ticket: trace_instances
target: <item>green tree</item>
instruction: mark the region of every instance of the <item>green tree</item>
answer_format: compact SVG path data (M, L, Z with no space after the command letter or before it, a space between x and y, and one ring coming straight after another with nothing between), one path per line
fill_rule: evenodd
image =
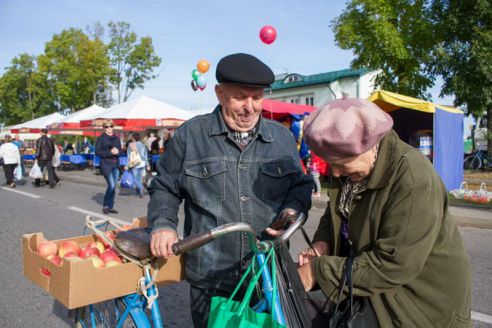
M453 0L434 0L431 9L431 14L435 24L439 40L434 51L434 72L443 76L444 84L440 94L455 96L454 104L463 107L467 113L477 118L487 114L488 146L488 153L492 158L492 13L492 2L488 0L471 0L467 1Z
M68 109L72 112L82 109L96 102L99 95L104 95L107 85L108 77L112 72L107 54L107 49L103 42L98 39L92 40L79 29L71 28L53 36L52 40L45 45L45 53L39 57L39 64L40 72L46 75L49 83L49 90L55 98L55 103L59 111Z
M341 15L332 22L332 26L337 44L343 49L352 49L355 57L351 65L355 68L363 67L375 70L381 70L375 82L378 87L391 91L426 99L431 98L427 90L434 84L434 77L428 72L427 65L431 58L430 54L434 41L431 24L426 14L426 0L353 0L348 2L346 8Z
M7 67L5 72L0 78L0 121L8 125L16 124L22 122L46 115L55 111L56 109L53 105L50 94L47 91L47 81L44 75L39 72L36 57L23 53L11 60L11 66Z
M162 59L155 54L152 38L148 37L141 37L137 43L137 35L130 30L130 24L126 22L111 22L108 24L109 30L108 54L115 73L111 76L111 82L113 83L117 93L117 103L125 102L137 88L143 89L146 81L158 77L154 73L154 69L158 67L161 63ZM100 25L96 25L94 29L96 35L102 35L102 31Z

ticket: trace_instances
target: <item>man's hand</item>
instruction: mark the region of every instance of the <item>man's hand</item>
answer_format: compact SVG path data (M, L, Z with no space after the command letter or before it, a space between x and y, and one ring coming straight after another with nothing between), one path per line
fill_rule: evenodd
M265 231L270 235L274 237L277 237L283 234L285 229L293 222L291 221L296 219L298 214L299 214L297 210L290 208L285 208L278 216L277 220L276 220L268 227L267 227Z
M311 290L315 285L316 283L316 279L313 273L311 260L304 264L306 265L301 266L298 268L298 272L306 292Z
M114 147L112 149L111 147L111 152L113 155L117 155L119 152L118 148Z
M327 255L329 252L329 246L327 242L322 241L318 241L314 243L313 244L313 248L308 248L304 251L299 254L298 259L299 266L304 266L305 264L309 264L310 260L314 257L318 257L323 255Z
M178 237L175 230L169 229L163 229L152 233L150 243L150 249L152 254L157 257L162 257L166 258L174 255L172 249L172 245L178 241Z

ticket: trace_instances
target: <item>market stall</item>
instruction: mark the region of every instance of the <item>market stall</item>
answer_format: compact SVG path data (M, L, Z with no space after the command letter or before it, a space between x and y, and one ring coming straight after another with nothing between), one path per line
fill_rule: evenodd
M373 93L368 99L376 104L392 116L394 123L394 129L402 140L420 149L424 155L429 157L448 190L459 188L460 184L463 180L463 127L464 113L459 109L447 106L437 105L430 102L386 91L381 90Z

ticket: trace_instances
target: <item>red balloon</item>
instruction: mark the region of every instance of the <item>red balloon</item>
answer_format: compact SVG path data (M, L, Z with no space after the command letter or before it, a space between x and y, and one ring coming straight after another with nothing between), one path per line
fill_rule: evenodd
M266 44L272 44L275 40L277 36L277 32L275 28L272 26L267 25L267 26L262 27L259 34L261 40Z

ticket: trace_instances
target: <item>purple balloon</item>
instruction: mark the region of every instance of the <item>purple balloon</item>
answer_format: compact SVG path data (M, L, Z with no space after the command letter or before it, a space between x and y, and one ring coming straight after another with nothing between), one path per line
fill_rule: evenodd
M192 80L191 83L191 87L193 90L194 91L198 90L197 89L197 85L195 80Z

